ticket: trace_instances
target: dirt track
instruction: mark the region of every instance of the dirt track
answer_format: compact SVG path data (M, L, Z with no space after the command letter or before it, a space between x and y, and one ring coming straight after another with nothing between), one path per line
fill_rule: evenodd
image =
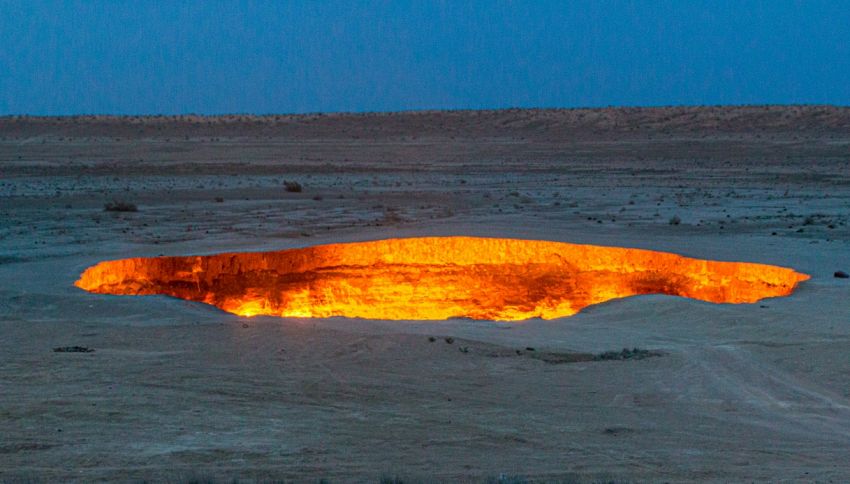
M543 480L849 480L850 465L850 282L832 277L835 270L850 271L850 109L823 107L756 107L543 111L520 111L216 118L0 118L0 445L0 480L179 479L194 476L350 481L397 476L410 480L474 480L503 475ZM455 234L529 238L659 249L696 257L785 265L812 275L793 296L752 305L717 305L663 296L631 298L594 306L571 318L515 324L452 320L439 323L239 318L203 305L160 297L117 297L89 295L71 285L84 268L100 260L134 256L202 254L236 250L263 250L390 237ZM555 363L539 354L596 353L626 347L660 350L665 356L640 360ZM103 204L115 200L138 204L136 213L103 212ZM76 345L94 348L94 353L54 353L51 348ZM303 183L303 193L285 192L284 179Z

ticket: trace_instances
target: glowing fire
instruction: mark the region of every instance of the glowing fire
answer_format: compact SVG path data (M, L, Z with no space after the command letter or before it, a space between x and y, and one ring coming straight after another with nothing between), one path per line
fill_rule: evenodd
M86 270L75 285L93 293L132 295L162 294L213 305L241 316L326 317L338 316L394 320L440 320L454 317L514 321L537 317L548 319L569 316L588 306L613 299L644 294L663 294L681 296L716 303L753 303L764 298L790 295L798 283L810 277L787 268L761 264L699 260L668 253L636 249L525 240L463 237L427 237L329 245L262 253L229 253L207 256L136 258L102 262Z

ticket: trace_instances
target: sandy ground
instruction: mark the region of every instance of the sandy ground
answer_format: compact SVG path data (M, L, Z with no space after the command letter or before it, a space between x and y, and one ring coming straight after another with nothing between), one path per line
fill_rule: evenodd
M251 479L370 481L393 475L409 481L477 481L509 475L535 480L691 481L792 480L845 482L850 475L850 281L833 277L833 271L850 269L850 109L823 107L718 108L475 112L216 118L0 118L0 481L184 480L194 476ZM594 306L571 318L515 324L471 321L413 322L240 318L204 305L163 297L97 296L71 286L83 268L100 260L136 256L205 254L237 250L270 250L324 243L419 235L482 235L615 245L671 251L694 257L782 264L813 275L793 296L752 305L717 305L664 296L635 297ZM635 346L664 352L664 356L634 361L556 363L546 356L573 351L598 352ZM137 203L137 213L103 212L103 204L115 200ZM52 347L90 346L94 353L53 353ZM303 183L303 193L285 192L284 179Z

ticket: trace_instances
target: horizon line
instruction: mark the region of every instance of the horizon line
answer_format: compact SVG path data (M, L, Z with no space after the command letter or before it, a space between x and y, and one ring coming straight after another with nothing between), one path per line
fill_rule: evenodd
M203 113L190 112L182 113L147 113L125 114L102 113L52 114L33 114L17 113L0 114L0 119L16 118L31 119L68 118L172 118L194 117L215 118L246 117L257 117L261 118L276 117L357 116L409 114L452 113L526 111L592 111L615 110L639 110L721 108L791 108L795 107L849 109L850 105L822 103L790 103L786 104L766 103L756 103L752 104L683 104L583 106L567 107L508 107L475 109L471 108L422 108L382 111L344 111L278 112L256 113L247 112Z

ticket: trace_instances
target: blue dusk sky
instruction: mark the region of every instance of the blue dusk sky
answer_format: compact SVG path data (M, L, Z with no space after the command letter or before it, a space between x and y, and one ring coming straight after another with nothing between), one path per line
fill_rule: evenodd
M729 104L850 104L850 1L650 1L531 1L200 1L76 1L0 0L0 114L66 115L75 114L283 113L431 109L476 109L514 107L568 107Z

